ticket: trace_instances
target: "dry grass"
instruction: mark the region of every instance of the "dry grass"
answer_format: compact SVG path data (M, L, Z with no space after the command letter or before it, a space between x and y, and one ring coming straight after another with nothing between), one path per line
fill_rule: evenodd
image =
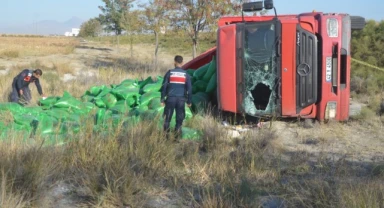
M61 77L65 75L66 74L76 75L75 74L75 72L73 67L71 67L70 63L66 62L62 62L58 61L54 63L53 62L53 66L52 69L57 72L57 74Z
M0 58L13 58L31 56L43 56L55 54L68 54L72 53L78 43L78 39L59 37L19 37L0 37Z
M0 53L0 57L3 58L18 58L20 54L21 53L17 50L9 49L4 49L6 50L2 50Z
M88 121L79 133L66 138L70 141L61 146L41 145L55 138L37 138L25 140L18 135L0 143L0 166L3 170L1 195L4 200L0 202L13 207L35 207L60 205L62 197L78 205L94 207L155 207L172 205L178 207L259 207L267 204L280 203L288 207L383 207L383 173L362 176L358 170L359 164L339 163L321 159L314 164L308 161L302 153L295 154L291 159L286 161L279 156L283 151L275 146L273 142L277 135L269 129L251 132L239 140L233 140L227 137L225 131L218 126L213 117L206 116L190 120L203 134L204 142L184 141L177 144L166 140L158 127L158 121L144 120L133 128L121 122L115 130L96 132L92 130L92 121ZM67 191L58 196L50 194L57 189L59 183Z

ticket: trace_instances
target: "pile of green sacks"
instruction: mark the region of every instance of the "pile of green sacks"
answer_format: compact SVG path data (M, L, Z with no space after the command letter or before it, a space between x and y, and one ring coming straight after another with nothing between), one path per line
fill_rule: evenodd
M76 134L85 129L92 128L92 131L103 132L107 132L119 127L119 125L129 126L133 126L141 121L156 122L159 128L162 128L163 122L162 116L164 109L160 102L160 91L163 79L160 75L154 80L150 77L140 81L132 79L127 79L116 85L106 85L94 86L89 89L79 98L75 98L69 92L64 92L63 96L53 96L39 100L40 105L35 107L24 107L16 103L0 103L0 140L11 138L13 133L18 132L26 138L36 135L43 137L49 138L48 142L54 143L67 141L71 134ZM214 56L212 61L196 70L192 69L186 70L192 77L193 92L192 101L192 109L196 111L207 106L212 96L216 91L216 64ZM183 139L200 140L200 135L198 131L183 125ZM191 109L186 106L186 120L190 119L193 115ZM171 123L172 128L175 124L175 116L173 116ZM91 118L92 122L88 122ZM86 124L93 124L90 126Z
M208 105L215 99L217 91L217 79L216 60L214 55L211 61L195 70L196 69L188 69L187 72L192 78L192 107L194 111L199 111L207 109Z

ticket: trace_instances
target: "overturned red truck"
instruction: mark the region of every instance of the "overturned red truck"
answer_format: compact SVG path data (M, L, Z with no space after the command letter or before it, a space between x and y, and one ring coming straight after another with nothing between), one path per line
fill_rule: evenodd
M212 48L184 65L183 69L197 69L211 61L213 56L216 56L217 74L217 100L218 108L223 111L258 117L296 117L317 119L321 121L330 119L341 121L349 119L350 91L350 46L352 29L362 29L365 25L364 18L346 14L314 12L291 15L277 15L272 0L266 0L243 4L243 12L252 12L264 9L274 9L276 15L266 16L247 16L223 17L218 21L217 42L216 47Z

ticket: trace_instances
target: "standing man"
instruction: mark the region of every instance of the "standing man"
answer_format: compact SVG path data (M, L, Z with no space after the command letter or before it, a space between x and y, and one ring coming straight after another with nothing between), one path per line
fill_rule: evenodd
M32 98L30 89L29 88L29 84L34 82L37 88L38 92L41 96L44 96L42 90L39 80L39 79L42 74L42 70L40 69L33 70L25 69L15 77L14 77L12 85L12 92L10 96L11 102L14 102L23 104L28 104Z
M189 108L191 106L192 92L192 88L191 79L189 75L181 67L183 63L183 57L177 54L174 59L174 64L175 68L167 72L164 77L161 90L161 102L164 107L165 104L164 113L164 131L166 132L167 138L169 137L170 127L170 122L172 118L174 110L176 110L176 127L175 125L176 138L179 139L182 135L181 129L183 121L185 117L185 104L186 102Z

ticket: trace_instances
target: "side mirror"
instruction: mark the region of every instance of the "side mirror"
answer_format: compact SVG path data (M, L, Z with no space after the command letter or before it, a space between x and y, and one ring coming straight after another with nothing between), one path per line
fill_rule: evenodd
M264 8L268 10L275 8L274 7L273 0L264 0Z
M263 10L263 2L261 1L256 1L258 2L243 3L242 7L242 11L244 12L248 12L259 11Z

